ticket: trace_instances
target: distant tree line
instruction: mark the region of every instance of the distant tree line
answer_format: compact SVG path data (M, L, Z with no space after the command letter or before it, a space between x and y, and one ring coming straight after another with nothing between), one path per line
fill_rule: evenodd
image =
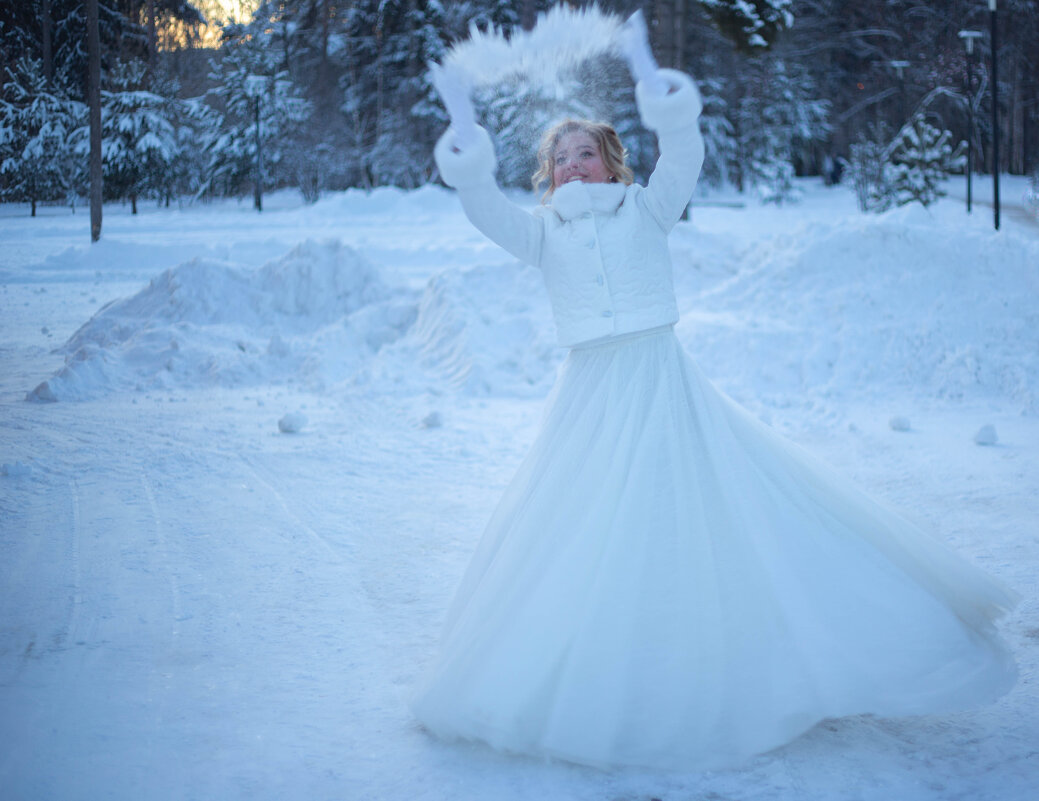
M413 187L437 178L431 147L447 121L425 70L474 24L510 32L530 28L549 0L261 0L251 19L223 23L217 47L203 48L203 3L186 0L100 0L104 182L106 197L128 201L246 195L256 187L298 187L309 200L331 189L388 185ZM868 173L867 156L894 152L908 136L944 136L946 168L963 169L952 144L973 137L976 170L992 171L991 86L988 7L980 0L602 0L600 9L625 16L641 6L648 20L654 52L662 65L685 70L698 79L705 102L703 127L708 143L705 182L756 191L765 201L790 198L796 174L837 179L842 163ZM0 198L35 203L81 199L86 178L86 65L83 2L79 0L2 0L0 9ZM503 182L527 186L538 129L560 113L593 113L616 124L630 150L636 171L644 175L655 159L655 141L639 125L624 64L611 60L582 67L572 75L573 97L560 98L519 80L477 92L478 113L497 138ZM1026 175L1039 167L1039 0L999 0L1000 171ZM963 29L979 30L968 87ZM974 110L975 131L967 132L968 103Z

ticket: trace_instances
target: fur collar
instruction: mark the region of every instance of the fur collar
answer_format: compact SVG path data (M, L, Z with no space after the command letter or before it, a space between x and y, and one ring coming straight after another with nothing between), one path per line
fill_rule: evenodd
M551 208L564 220L570 220L586 212L599 213L614 213L621 204L628 187L621 183L585 183L576 181L563 185L554 191L550 200Z

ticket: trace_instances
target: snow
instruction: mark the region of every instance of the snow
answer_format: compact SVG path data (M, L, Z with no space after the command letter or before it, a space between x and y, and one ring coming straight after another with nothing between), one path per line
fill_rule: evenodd
M974 441L977 445L986 446L991 446L997 444L998 440L998 436L994 426L990 424L984 424L974 436Z
M308 418L301 411L286 413L278 422L279 431L290 434L299 433L308 422Z
M896 415L890 418L889 423L889 427L894 431L905 432L911 430L911 422L906 416Z
M0 752L0 785L10 798L688 799L1031 799L1039 780L1039 628L1039 492L1039 224L1022 204L1025 181L1004 177L1003 230L993 232L984 181L975 181L975 214L967 217L959 181L933 206L861 215L851 189L801 181L801 203L765 207L722 192L700 199L672 236L683 342L710 377L757 415L906 513L1023 594L1023 603L1002 626L1022 671L1016 689L992 706L949 716L827 721L793 743L735 770L696 774L598 771L432 740L409 715L406 700L434 647L447 603L495 501L533 438L559 361L548 303L536 270L520 265L470 227L451 191L435 188L341 192L306 207L292 194L271 194L258 216L247 201L168 209L107 207L102 242L88 245L88 215L50 207L0 206Z
M503 32L493 29L483 31L471 23L468 39L453 44L445 56L444 63L460 70L473 86L492 86L521 73L528 80L540 80L552 83L567 66L574 66L589 58L597 57L618 47L616 39L621 23L620 17L602 12L594 6L576 9L563 5L557 5L540 15L536 25L531 31L515 31L507 38Z

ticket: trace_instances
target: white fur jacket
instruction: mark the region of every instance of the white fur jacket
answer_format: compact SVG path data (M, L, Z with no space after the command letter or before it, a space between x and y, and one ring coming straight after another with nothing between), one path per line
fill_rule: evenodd
M652 96L641 83L636 88L636 100L644 125L657 133L661 155L646 186L571 182L553 191L549 204L530 213L514 205L502 194L495 181L496 162L490 136L481 128L476 142L460 152L453 149L454 135L450 128L436 145L435 156L443 181L456 188L468 218L482 232L518 259L541 268L551 301L560 345L568 346L669 324L678 320L667 237L689 201L703 161L704 147L698 124L701 102L694 82L681 72L660 70L672 89L666 96Z

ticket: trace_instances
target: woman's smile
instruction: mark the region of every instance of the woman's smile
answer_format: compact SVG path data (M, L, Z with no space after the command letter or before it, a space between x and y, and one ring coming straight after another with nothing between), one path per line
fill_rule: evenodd
M557 186L576 181L591 183L606 183L613 177L603 162L600 150L594 139L589 134L578 130L566 134L561 137L555 150L554 157L553 184Z

